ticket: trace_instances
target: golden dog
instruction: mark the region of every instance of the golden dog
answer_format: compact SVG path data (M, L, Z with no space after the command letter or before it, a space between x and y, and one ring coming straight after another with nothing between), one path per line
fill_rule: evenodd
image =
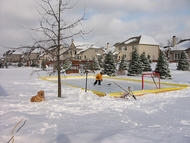
M32 97L31 100L31 102L38 102L45 101L44 91L43 90L39 90L41 91L38 91L37 95Z

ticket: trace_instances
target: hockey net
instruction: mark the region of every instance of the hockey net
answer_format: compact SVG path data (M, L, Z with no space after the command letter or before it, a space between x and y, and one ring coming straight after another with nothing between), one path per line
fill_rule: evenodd
M142 90L144 90L146 83L144 79L146 78L144 77L147 77L151 83L152 82L154 84L156 89L160 89L160 73L142 73Z

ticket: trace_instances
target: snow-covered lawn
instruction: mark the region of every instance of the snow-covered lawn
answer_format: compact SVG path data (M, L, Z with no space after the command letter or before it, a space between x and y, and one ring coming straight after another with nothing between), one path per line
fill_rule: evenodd
M190 88L187 89L157 94L151 94L140 97L137 97L137 101L132 100L118 99L107 97L99 97L90 92L85 93L84 91L70 87L64 86L62 88L62 98L57 98L57 85L54 83L38 79L39 76L46 76L45 72L31 75L33 68L12 68L8 69L0 69L0 143L6 143L11 137L11 132L14 127L21 119L26 120L24 125L15 135L15 143L190 143ZM177 83L190 84L190 72L177 71L172 67L172 72L173 80L163 82L173 82ZM45 90L46 101L39 103L31 103L30 98L35 95L40 90Z

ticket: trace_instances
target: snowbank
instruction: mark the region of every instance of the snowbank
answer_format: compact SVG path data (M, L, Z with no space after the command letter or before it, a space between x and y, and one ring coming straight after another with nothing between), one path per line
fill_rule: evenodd
M0 69L0 86L8 96L0 96L0 142L7 142L11 136L11 131L18 121L22 119L26 120L25 124L19 132L15 136L15 143L75 143L116 143L114 142L124 143L128 142L133 143L153 143L157 142L168 143L168 142L177 143L181 142L186 143L190 142L190 112L189 108L190 102L190 87L182 90L154 95L149 95L138 97L137 101L111 98L109 97L101 97L96 96L90 92L85 93L84 91L64 86L62 88L62 98L57 98L57 84L38 79L39 76L46 76L45 72L31 75L32 68L14 68L10 69ZM35 95L37 91L42 89L45 90L46 101L41 103L31 103L30 100L31 96ZM185 77L184 73L175 76L183 75ZM182 80L181 82L186 82Z

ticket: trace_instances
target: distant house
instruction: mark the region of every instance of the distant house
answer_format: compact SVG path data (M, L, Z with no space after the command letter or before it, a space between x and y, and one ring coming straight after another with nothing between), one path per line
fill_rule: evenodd
M169 56L169 61L172 62L176 62L181 58L181 54L184 50L186 52L190 60L190 40L186 40L188 41L184 41L178 44L173 47L170 47Z
M8 50L8 51L4 53L4 55L6 62L17 63L22 61L23 56L24 52L23 49L14 49L12 50Z
M93 58L98 58L98 56L103 54L104 52L103 48L98 47L91 43L87 42L77 42L73 40L72 39L71 45L62 45L60 48L60 61L63 65L65 62L65 61L69 60L71 61L73 66L72 69L77 70L79 69L80 64L84 65L87 62L92 62ZM44 60L49 63L52 64L55 62L57 57L56 56L57 48L55 47L53 47L52 50L51 50L47 52L43 52L40 56L40 65L42 62L42 60Z
M20 47L12 49L11 49L7 51L3 54L5 61L11 63L28 63L25 65L29 65L28 66L35 62L37 65L38 63L40 52L40 48L27 46L22 46L24 47Z
M79 60L93 60L95 57L97 60L98 56L100 56L104 54L104 52L103 48L98 47L91 43L82 43L84 44L77 43L77 47L78 51L77 49L77 54L76 58Z
M127 60L131 60L132 51L135 49L137 50L137 52L140 56L144 51L146 55L150 55L150 56L153 61L157 61L159 56L160 48L159 44L153 38L149 36L141 35L142 36L132 37L125 41L114 44L115 48L115 52L119 55L117 57L118 61L120 61L123 55Z
M14 61L12 57L13 52L15 52L15 50L10 49L3 54L3 58L6 62L10 62Z
M68 58L70 57L71 62L72 60L72 65L70 69L65 72L68 73L74 73L79 72L79 69L84 72L86 66L88 65L88 68L92 70L94 70L90 68L94 68L92 66L93 60L94 58L98 59L98 56L103 55L104 51L103 48L98 47L91 43L87 42L75 42L73 39L72 42L70 46L67 51L66 50L63 56Z
M39 57L39 63L41 66L42 61L46 61L44 62L48 65L52 65L53 64L54 66L56 59L57 61L57 47L49 47L48 50L43 50L43 53L42 51ZM60 59L61 63L65 63L63 62L68 59L70 60L72 58L71 51L68 45L61 45L60 50Z
M190 60L190 39L187 39L181 40L178 42L177 43L176 36L173 36L172 39L171 45L168 45L163 47L166 55L170 63L171 62L179 62L177 61L181 58L181 54L184 50L186 52Z

